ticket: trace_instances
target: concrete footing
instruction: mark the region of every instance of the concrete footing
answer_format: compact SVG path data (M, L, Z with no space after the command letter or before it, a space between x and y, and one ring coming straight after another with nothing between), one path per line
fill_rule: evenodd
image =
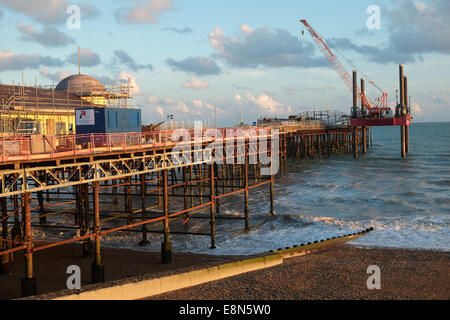
M22 297L26 297L35 296L37 293L37 288L36 279L34 278L25 278L21 280L21 287Z
M161 245L161 263L164 264L170 264L172 261L172 246L170 242L162 242Z
M92 263L91 267L91 271L92 279L91 281L93 284L98 283L104 283L105 281L105 275L104 268L104 264L100 264Z

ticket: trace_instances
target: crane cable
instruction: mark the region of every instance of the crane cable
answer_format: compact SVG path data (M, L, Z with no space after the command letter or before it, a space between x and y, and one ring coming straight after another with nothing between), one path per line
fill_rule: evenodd
M323 39L324 43L325 43L334 50L349 64L356 70L366 79L378 90L383 94L386 93L380 87L376 85L374 81L364 73L355 65L354 65L350 59L349 59L335 46L330 45L329 37L323 35L323 33L320 33L316 30L314 31Z

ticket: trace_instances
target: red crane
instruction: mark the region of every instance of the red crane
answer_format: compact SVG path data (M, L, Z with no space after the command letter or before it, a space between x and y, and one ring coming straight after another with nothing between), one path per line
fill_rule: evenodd
M309 24L305 19L300 20L305 26L311 35L316 45L334 68L350 90L353 91L353 82L352 78L337 58L323 40L317 33ZM362 92L359 87L357 88L358 96L358 100L367 108L369 112L369 116L376 117L382 117L386 113L390 114L391 109L387 107L387 93L380 89L373 81L369 81L383 94L381 98L377 99L377 103L375 103Z

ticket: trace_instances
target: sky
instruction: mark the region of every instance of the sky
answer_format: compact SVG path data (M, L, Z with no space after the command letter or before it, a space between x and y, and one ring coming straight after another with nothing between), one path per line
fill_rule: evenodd
M355 69L388 93L389 106L395 106L398 83L398 64L405 64L414 117L417 122L450 121L450 0L395 0L391 1L359 0L277 0L227 0L107 0L94 1L46 0L0 0L0 84L21 83L23 71L25 84L53 85L69 75L78 73L77 47L81 46L81 71L105 83L131 80L135 104L142 109L143 124L167 120L168 115L179 121L205 120L221 126L233 126L242 118L248 124L262 117L283 117L309 110L336 110L349 113L352 102L351 92L322 54L299 20L305 18L330 47L350 74ZM382 95L375 87L368 85L369 98L375 100ZM371 9L374 5L379 9L379 21ZM80 25L75 23L79 9Z

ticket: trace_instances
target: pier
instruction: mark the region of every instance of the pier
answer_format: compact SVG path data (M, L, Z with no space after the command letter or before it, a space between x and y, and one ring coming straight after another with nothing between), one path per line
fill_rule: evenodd
M14 253L23 251L25 255L25 273L21 285L23 297L37 294L38 281L33 271L33 256L46 249L73 243L80 244L80 255L92 260L91 278L93 283L104 282L107 277L102 260L101 247L102 237L112 233L133 232L142 234L141 247L149 244L148 233L161 233L161 264L169 264L172 260L171 234L209 236L212 250L216 245L216 223L222 219L241 219L244 233L251 230L248 202L253 189L266 187L269 197L268 215L276 215L274 187L277 178L287 174L290 161L306 161L343 154L352 154L356 157L367 150L371 139L369 128L355 128L348 126L332 126L308 125L308 121L296 125L223 129L192 129L156 131L144 133L73 135L44 138L40 141L5 137L0 139L0 161L2 244L0 271L7 276L13 265ZM220 214L220 206L229 196L242 194L242 213L238 218ZM38 245L32 235L35 229L47 230L52 229L72 231L76 235L57 241L41 238ZM196 220L209 221L209 232L190 231ZM52 219L62 214L74 216L70 223L51 223ZM106 210L101 206L113 202L115 210Z

